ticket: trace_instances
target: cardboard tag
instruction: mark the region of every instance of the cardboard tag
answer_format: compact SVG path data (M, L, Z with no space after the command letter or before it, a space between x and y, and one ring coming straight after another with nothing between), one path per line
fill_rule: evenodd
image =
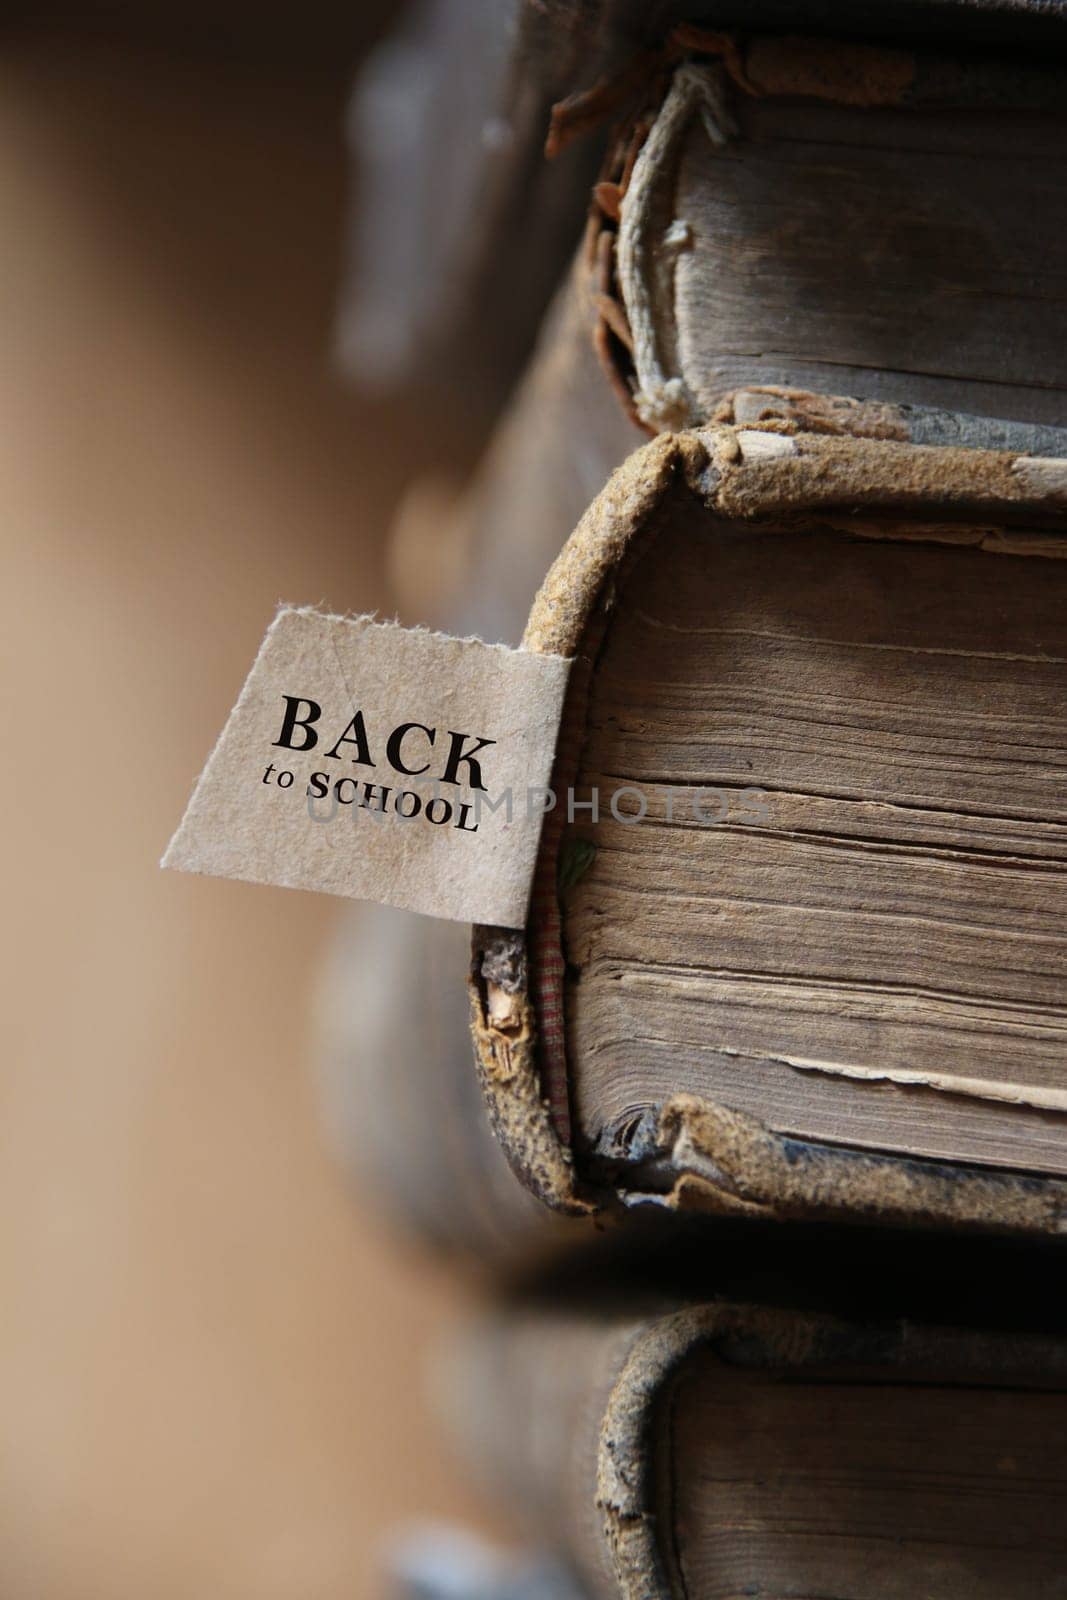
M328 616L311 609L282 608L268 631L255 663L162 862L162 866L375 901L449 919L520 928L524 923L570 661L378 622Z

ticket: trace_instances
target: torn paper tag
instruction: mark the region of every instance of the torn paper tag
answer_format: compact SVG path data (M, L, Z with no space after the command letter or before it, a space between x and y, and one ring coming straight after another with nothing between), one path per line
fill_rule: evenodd
M310 609L282 608L274 621L165 857L162 866L372 900L444 918L518 928L524 923L570 661L373 621L332 617Z

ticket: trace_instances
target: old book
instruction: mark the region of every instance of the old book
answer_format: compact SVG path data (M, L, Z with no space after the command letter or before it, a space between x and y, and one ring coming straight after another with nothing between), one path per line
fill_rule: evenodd
M469 965L469 933L461 924L437 921L384 907L359 904L349 908L318 988L316 1065L323 1119L330 1145L365 1200L372 1200L412 1241L475 1263L499 1267L551 1251L570 1230L563 1219L551 1217L517 1177L491 1130L476 1075L472 1070L464 977Z
M552 1204L579 1210L623 1201L797 1214L836 1214L1054 1231L1062 1225L1067 1159L1067 842L1064 777L1067 724L1067 464L1005 453L780 432L771 427L668 434L635 454L594 502L547 578L527 626L526 645L575 657L526 934L478 929L472 994L479 1065L496 1129L530 1186Z
M621 393L650 431L779 414L816 430L935 443L1061 449L1067 325L1059 289L1067 257L1067 149L1063 71L1025 56L1007 60L930 54L857 42L768 35L749 39L676 29L616 133L594 206L595 253L602 262L602 338ZM572 105L556 112L561 143L582 110Z
M349 907L319 989L316 1055L324 1118L331 1143L350 1174L422 1242L499 1268L573 1240L574 1225L550 1216L514 1172L494 1135L472 1060L465 980L471 961L467 928L366 905ZM534 593L591 498L643 437L605 381L593 347L596 287L584 254L576 263L544 324L533 361L494 436L475 484L449 515L432 485L412 492L403 513L403 543L396 564L402 602L411 594L411 616L455 632L518 644ZM434 610L414 609L425 592L423 550L436 543Z
M1058 281L1065 228L1059 78L1029 61L986 64L809 40L719 41L689 32L641 76L598 187L585 243L526 380L458 519L470 575L446 624L510 640L559 544L593 501L532 614L526 644L580 656L526 936L481 931L475 947L475 1028L488 1114L521 1181L557 1209L602 1213L640 1204L834 1215L1051 1231L1062 1224L1064 1137L1062 467L1039 456L1065 454ZM436 1100L467 1107L467 1087L436 1093L466 1071L461 1047L412 1057L409 1074L434 1073ZM643 433L690 420L697 426L636 456L598 497L598 489ZM395 1059L396 1024L386 1051L354 1038L348 1052ZM418 930L409 977L435 943ZM447 1184L429 1209L448 1215ZM589 111L572 102L558 126Z
M1067 965L1063 782L1067 704L1062 429L1065 378L1045 342L1059 343L1058 259L1067 237L1057 76L1030 62L963 62L815 40L720 41L689 33L687 59L664 70L616 144L616 171L599 185L587 253L597 264L601 355L635 422L672 432L629 461L584 516L533 607L525 644L576 655L528 929L476 934L473 1000L480 1069L497 1131L532 1189L575 1211L637 1203L1057 1230L1067 1177Z
M619 90L654 76L662 45L678 25L757 31L804 26L817 33L838 30L898 46L919 37L953 49L1006 47L1063 55L1062 5L1049 0L885 0L859 8L845 0L822 0L801 8L774 0L553 0L428 0L409 8L360 71L349 115L349 140L355 177L350 249L336 337L341 361L356 379L402 395L422 413L466 414L487 425L508 394L531 347L542 312L560 281L578 236L609 113L627 102ZM554 160L542 159L552 102L564 102L587 137L579 141L553 140Z
M341 362L355 379L450 418L458 412L486 429L527 359L546 305L560 282L580 234L589 190L599 157L595 142L574 146L558 163L546 164L542 152L551 104L614 59L611 45L579 10L548 9L532 0L428 0L405 10L391 33L360 70L349 115L349 141L355 178L349 259L339 309L337 341Z
M571 1559L591 1593L606 1600L653 1600L683 1593L691 1600L832 1596L839 1600L1053 1600L1062 1595L1067 1547L1062 1511L1067 1486L1067 1367L1062 1339L1019 1328L946 1325L912 1316L848 1314L751 1299L650 1295L635 1304L561 1292L500 1307L473 1332L445 1372L444 1405L454 1432L487 1486L543 1540L554 1540Z

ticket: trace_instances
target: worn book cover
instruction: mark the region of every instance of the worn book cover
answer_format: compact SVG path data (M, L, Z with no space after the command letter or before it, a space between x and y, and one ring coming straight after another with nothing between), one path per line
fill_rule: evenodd
M1064 464L1003 453L727 427L664 436L633 456L595 501L549 574L527 625L526 646L575 656L526 934L477 929L472 997L479 1066L497 1128L527 1182L553 1204L579 1208L639 1202L785 1214L829 1213L1056 1231L1067 1178L1063 742L1067 706Z
M1051 1231L1060 1226L1067 1162L1067 1019L1064 1012L1064 467L1061 260L1066 229L1061 71L1052 55L977 53L967 25L912 42L737 34L667 24L639 58L556 107L549 140L562 148L607 125L610 134L582 248L526 380L457 516L467 573L453 612L465 628L512 639L531 600L525 646L575 657L526 931L475 930L471 994L486 1113L523 1184L555 1208L587 1215L649 1205ZM462 1077L464 1052L453 1044L408 1070Z
M672 1281L669 1248L646 1240L645 1275L618 1277L585 1262L482 1313L441 1371L441 1405L455 1440L489 1492L507 1502L531 1538L550 1540L575 1565L590 1593L606 1600L728 1600L741 1595L852 1600L1057 1600L1067 1555L1061 1508L1067 1485L1067 1376L1061 1330L1038 1311L1049 1259L941 1244L804 1234L787 1260L787 1242L718 1229L711 1249L689 1249L690 1272Z

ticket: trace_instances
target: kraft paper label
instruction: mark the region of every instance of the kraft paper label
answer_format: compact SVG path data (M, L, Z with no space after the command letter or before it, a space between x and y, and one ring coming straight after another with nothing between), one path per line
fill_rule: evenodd
M163 859L162 866L375 901L448 919L515 927L524 924L570 661L358 618L335 618L310 609L282 608L269 629L254 665Z

